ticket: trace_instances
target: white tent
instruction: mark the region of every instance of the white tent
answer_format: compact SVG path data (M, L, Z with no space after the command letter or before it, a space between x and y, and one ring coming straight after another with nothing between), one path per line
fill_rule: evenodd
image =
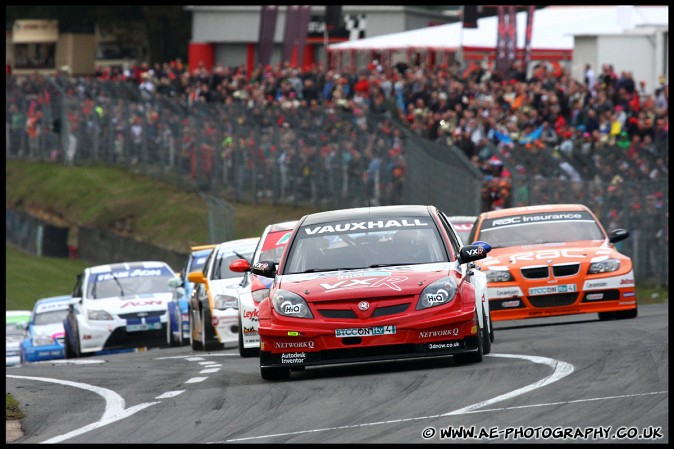
M556 51L567 52L570 59L574 44L574 35L585 34L610 34L623 33L638 27L649 26L668 26L668 6L551 6L535 11L531 39L532 55L537 52ZM449 52L461 49L466 52L472 49L493 52L496 46L498 17L494 16L478 19L478 28L473 29L463 28L462 23L454 23L333 44L328 46L328 51L339 54L366 51L383 51L416 50ZM517 47L521 50L525 45L526 12L517 12Z

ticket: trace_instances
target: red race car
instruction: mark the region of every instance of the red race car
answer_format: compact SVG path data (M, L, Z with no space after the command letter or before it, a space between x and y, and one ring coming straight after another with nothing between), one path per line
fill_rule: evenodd
M300 371L308 366L452 355L457 362L479 362L491 349L489 304L486 294L486 278L471 262L484 258L491 248L484 242L462 246L459 237L445 214L433 206L408 205L357 208L308 214L298 221L277 267L274 261L261 260L253 265L253 273L274 279L267 297L259 305L260 364L262 378L269 380L287 379L292 371Z

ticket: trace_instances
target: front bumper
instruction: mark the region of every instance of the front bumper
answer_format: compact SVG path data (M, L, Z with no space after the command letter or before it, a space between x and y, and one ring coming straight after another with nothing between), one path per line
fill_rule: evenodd
M423 357L437 357L477 351L479 342L477 334L478 324L475 320L475 310L473 308L438 319L417 322L411 321L395 325L395 333L370 336L336 337L336 330L344 327L342 322L336 327L332 322L329 328L315 328L293 329L274 326L270 328L261 327L260 366L267 367L311 366L330 364L379 361ZM358 329L364 326L351 326Z
M233 308L223 309L225 310L216 309L212 311L212 322L216 332L219 342L224 345L225 348L235 347L238 343L238 310Z
M24 349L23 353L24 361L29 362L45 361L58 359L62 359L65 357L63 345L57 344L52 344L54 345L35 346L31 346Z
M78 331L81 353L92 353L104 350L159 346L167 345L168 321L168 311L164 314L154 319L140 320L136 319L132 320L120 319L82 322L78 319Z
M552 284L524 282L516 283L490 283L488 290L492 320L498 321L578 314L623 311L634 310L637 306L637 301L632 270L628 273L600 278L583 278L560 282L567 291L560 291L560 286ZM532 295L531 293L544 291L549 288L552 293Z

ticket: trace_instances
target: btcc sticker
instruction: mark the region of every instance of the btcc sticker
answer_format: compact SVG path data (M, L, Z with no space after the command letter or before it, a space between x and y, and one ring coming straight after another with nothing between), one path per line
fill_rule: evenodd
M529 289L529 294L530 296L551 294L556 293L563 293L576 292L577 290L575 284L564 284L562 285L553 285L541 287L535 287Z
M556 310L552 311L529 311L528 316L533 318L538 317L547 316L566 315L570 315L577 314L581 313L580 309L567 309L569 310L560 311Z
M111 280L114 278L121 279L125 278L159 276L161 276L163 272L159 269L154 270L142 269L136 269L132 271L122 271L111 273L99 274L97 277L97 281Z
M559 250L555 249L548 249L546 250L517 253L509 256L511 263L518 260L525 261L555 259L564 257L569 258L583 258L587 257L587 251L583 249L563 249Z
M159 300L156 300L152 301L128 301L123 303L120 307L121 308L132 307L151 306L153 305L160 306L164 304L163 301Z
M358 277L369 276L377 276L382 277L391 275L390 271L381 272L373 271L365 271L363 272L358 272L338 275L337 279L350 279Z
M312 227L304 227L303 230L307 235L312 235L328 233L334 234L335 233L360 230L365 231L375 229L397 228L420 227L426 227L430 226L430 222L425 222L417 218L412 220L405 219L399 220L388 220L368 221L345 223L339 223L334 225L328 225Z
M446 349L457 348L461 346L461 342L459 341L454 341L456 342L435 343L429 343L428 345L428 349Z
M447 302L447 298L449 297L449 292L444 289L439 289L438 292L425 294L425 298L429 305L443 304L443 303Z
M586 281L584 286L584 290L594 289L605 288L609 285L606 281Z
M479 246L473 249L466 249L466 253L470 256L475 256L484 253L484 248L481 246Z
M378 326L367 328L359 328L337 329L335 331L335 336L339 338L350 337L358 337L373 336L391 334L396 334L396 325L388 325L386 326Z
M299 353L281 353L281 364L296 364L303 363L306 358L306 353L303 352Z
M67 302L62 302L58 303L48 303L42 304L37 307L36 312L38 314L48 311L59 310L63 310L68 309L70 304Z
M384 286L388 287L396 291L401 291L401 287L395 284L398 282L403 282L409 278L405 276L394 276L381 279L359 279L341 280L334 284L324 283L319 284L327 291L334 291L359 288L368 287L372 287L372 288ZM371 281L376 281L372 283Z
M269 264L265 262L258 262L254 264L253 267L254 270L265 271L269 269L270 269Z
M418 338L429 338L443 336L459 336L459 328L454 328L452 329L448 329L436 331L420 331Z
M158 323L151 323L131 324L127 324L126 329L127 332L131 332L151 330L157 330L161 329L162 325L160 322L156 322Z
M485 221L482 226L483 231L489 231L489 228L502 228L508 226L513 226L543 222L566 222L571 221L576 222L581 221L594 223L595 221L589 213L583 211L573 212L559 212L549 213L529 214L516 216L497 218Z
M520 300L511 300L509 301L502 301L501 303L501 307L506 308L520 307Z
M289 336L298 336L301 334L297 331L288 331L287 334Z
M587 294L586 297L587 300L599 300L603 298L604 294L602 293L595 293L591 294Z
M626 275L622 276L618 276L593 280L586 280L583 285L583 290L588 290L609 289L630 287L634 286L634 279L633 272L631 272Z
M315 343L312 341L297 341L293 342L274 342L274 348L279 349L304 348L314 349Z
M520 287L513 287L511 288L488 288L488 294L490 298L495 298L500 297L504 298L516 296L523 296Z
M255 310L246 310L243 314L243 318L245 319L249 319L253 321L257 321L259 312L256 308Z

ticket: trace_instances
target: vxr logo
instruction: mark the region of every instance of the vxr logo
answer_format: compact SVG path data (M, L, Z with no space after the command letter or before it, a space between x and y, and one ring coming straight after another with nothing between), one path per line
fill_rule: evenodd
M397 277L394 276L381 279L374 278L364 279L357 279L343 280L333 284L324 283L320 284L323 288L329 291L335 291L343 289L350 289L366 287L376 287L385 286L397 291L401 291L401 287L395 284L406 280L409 278L403 276ZM375 280L377 282L370 283Z

